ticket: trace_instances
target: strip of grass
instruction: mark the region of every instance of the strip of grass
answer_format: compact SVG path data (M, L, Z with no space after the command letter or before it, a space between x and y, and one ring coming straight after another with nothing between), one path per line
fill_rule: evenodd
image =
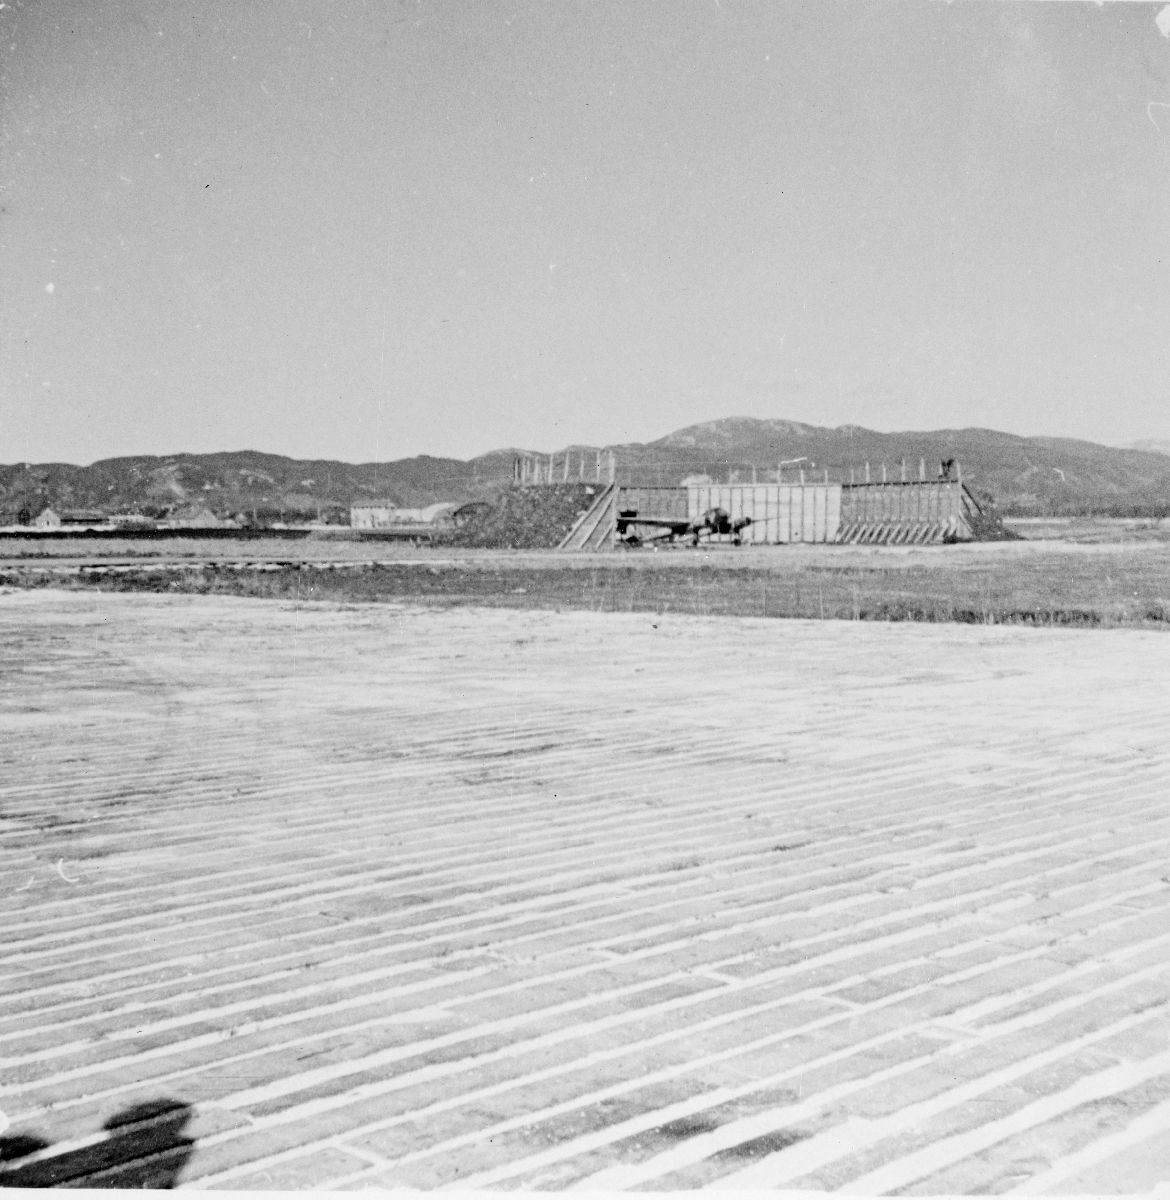
M928 566L830 566L805 563L786 570L695 564L690 568L617 560L601 566L476 562L354 564L341 570L308 563L268 563L264 569L200 564L86 568L70 574L22 566L0 573L0 583L25 587L60 586L118 591L175 592L343 602L407 601L432 605L693 614L714 616L972 623L1079 627L1170 626L1170 556L1129 554L1098 559L1039 554L1028 560L951 563L941 556Z

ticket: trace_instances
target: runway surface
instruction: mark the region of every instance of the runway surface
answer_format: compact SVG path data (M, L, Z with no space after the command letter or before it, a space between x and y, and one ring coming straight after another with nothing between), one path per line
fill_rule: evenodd
M1164 730L1170 642L1166 634L422 608L43 591L0 594L0 1103L8 1182L230 1188L789 1188L901 1193L1144 1191L1170 1179L1170 746Z

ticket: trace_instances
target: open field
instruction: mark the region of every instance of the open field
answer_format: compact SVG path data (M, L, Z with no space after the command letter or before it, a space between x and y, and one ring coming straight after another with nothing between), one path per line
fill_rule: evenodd
M43 591L0 593L0 818L5 937L0 962L0 1103L8 1183L143 1184L232 1189L388 1187L807 1188L887 1193L1138 1192L1170 1178L1170 817L1163 705L1170 640L1148 629L1093 631L756 620L450 608Z
M121 554L118 547L62 547L49 558L5 556L12 548L0 548L0 585L126 591L171 591L303 600L408 601L446 607L468 604L523 609L563 609L788 618L1170 628L1170 541L1136 536L1107 541L1085 533L1084 540L1032 540L937 547L883 546L712 547L574 555L540 551L484 551L408 548L328 537L274 545L184 542L173 551L165 543L148 556Z
M0 535L0 563L20 560L133 559L275 559L366 561L412 555L411 547L364 535L342 526L287 531L279 535L259 532L233 533L222 529L214 537L200 536L196 530L186 530L181 537L153 531L149 536L121 536L110 533L72 537L60 531L22 536L11 529ZM1008 518L1007 528L1025 539L1079 545L1170 544L1170 519L1110 518ZM474 557L482 551L437 547L436 552L459 557Z

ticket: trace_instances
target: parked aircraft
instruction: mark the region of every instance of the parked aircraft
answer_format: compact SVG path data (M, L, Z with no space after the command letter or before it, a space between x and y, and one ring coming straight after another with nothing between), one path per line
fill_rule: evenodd
M742 545L742 531L753 523L753 518L746 516L733 519L725 509L717 507L708 510L700 517L681 519L639 517L635 511L628 510L620 513L617 519L617 535L625 545L636 546L644 542L667 541L673 543L677 538L688 537L694 546L698 546L702 537L730 535L733 545ZM638 533L635 526L662 531L649 536Z

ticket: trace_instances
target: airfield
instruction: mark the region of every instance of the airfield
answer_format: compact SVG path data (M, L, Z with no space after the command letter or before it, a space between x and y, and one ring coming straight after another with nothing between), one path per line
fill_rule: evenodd
M740 618L662 612L489 608L482 605L37 589L0 591L0 810L6 939L0 967L0 1111L8 1184L211 1188L806 1189L876 1194L1142 1192L1170 1179L1170 817L1164 707L1170 640L1160 628L1083 629ZM1090 545L1065 556L1081 575L1122 559Z
M268 538L0 536L0 586L229 595L308 601L420 603L435 606L715 616L1047 626L1170 628L1170 520L1087 519L1017 522L1024 539L947 545L732 545L726 540L581 553L415 546L334 528Z

